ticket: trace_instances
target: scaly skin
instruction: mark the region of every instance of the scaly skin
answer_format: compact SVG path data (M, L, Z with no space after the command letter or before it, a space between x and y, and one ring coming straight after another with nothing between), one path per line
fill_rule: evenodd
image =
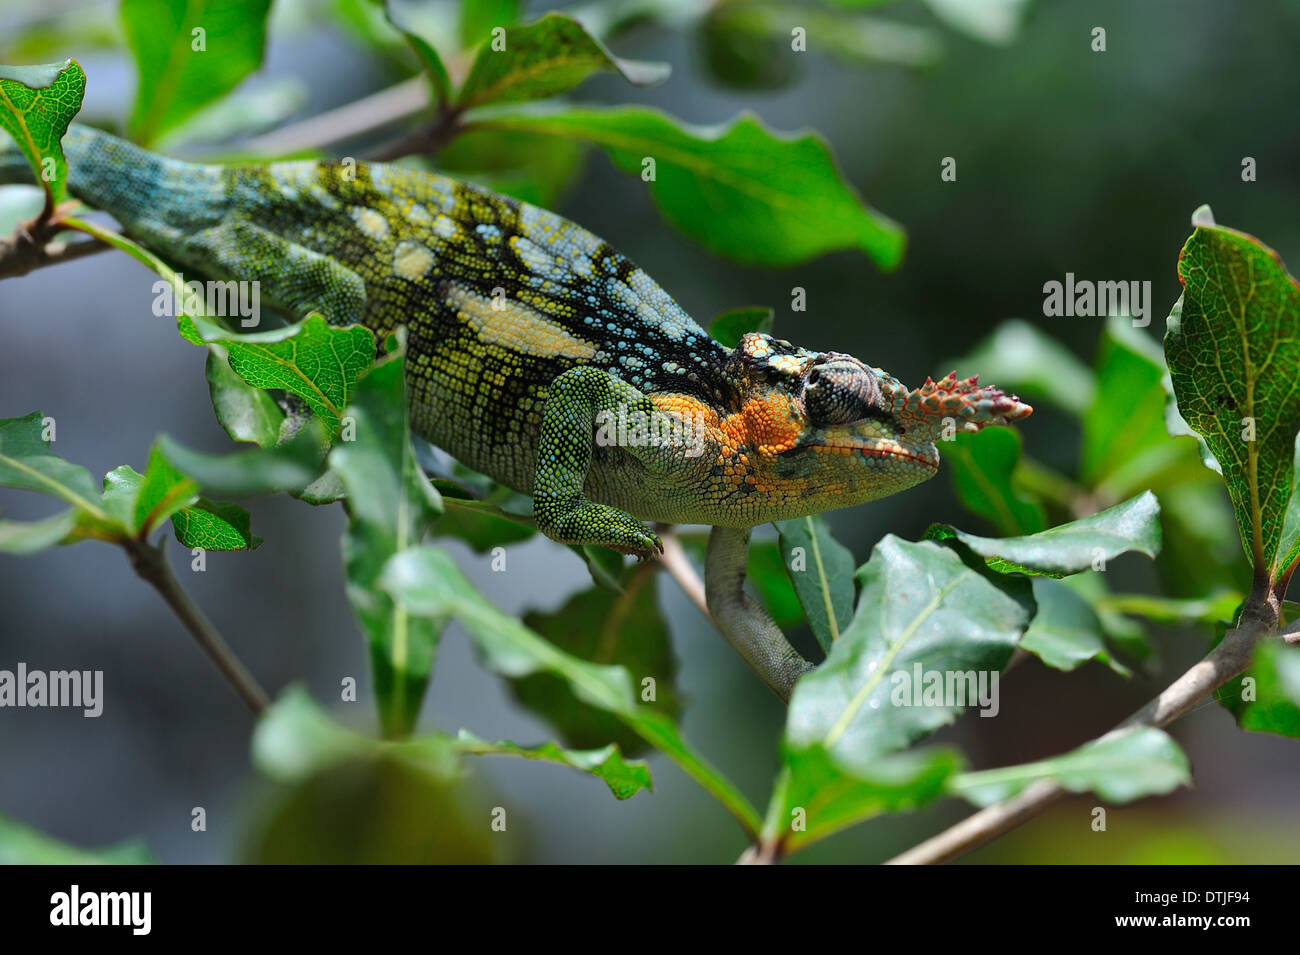
M936 474L940 436L1024 418L1032 409L996 389L949 377L915 390L845 354L812 352L764 335L748 334L734 351L717 344L647 275L592 234L550 212L437 175L390 165L296 162L240 167L198 166L161 158L102 133L74 125L64 140L71 194L115 216L127 233L181 270L223 280L258 280L263 302L296 318L316 309L336 324L364 323L380 337L405 324L408 329L408 396L414 430L471 467L533 497L538 528L560 542L597 544L645 557L661 546L643 520L740 529L862 503L901 491ZM31 180L15 148L0 146L0 182ZM637 420L658 437L683 420L693 426L686 440L638 439ZM724 617L751 611L718 597ZM748 535L732 535L732 562Z

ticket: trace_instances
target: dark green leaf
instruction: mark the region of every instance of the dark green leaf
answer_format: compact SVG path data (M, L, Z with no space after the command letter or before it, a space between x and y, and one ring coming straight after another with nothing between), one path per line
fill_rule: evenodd
M1244 729L1296 738L1300 737L1300 648L1286 645L1276 641L1264 641L1258 645L1251 667L1246 673L1224 685L1216 693L1216 697L1236 718L1239 726Z
M282 389L299 396L328 427L331 438L338 436L343 412L357 381L375 361L374 335L364 326L333 327L320 314L313 314L290 328L218 342L227 349L229 364L248 384L260 389Z
M642 706L660 711L675 722L681 717L682 701L676 685L677 663L658 601L656 579L651 565L646 565L631 576L626 590L620 595L596 588L573 595L562 608L552 613L530 612L522 618L525 625L571 656L591 663L623 666L641 692ZM645 742L611 713L581 701L564 678L548 673L536 673L511 681L512 691L521 704L541 717L559 732L566 745L590 749L615 741L629 755L644 751ZM647 680L652 681L654 701L646 700Z
M639 703L633 679L624 667L593 664L567 654L482 598L443 550L427 546L393 556L384 570L380 585L411 614L442 622L453 615L466 628L488 667L502 675L517 678L536 673L550 673L565 679L577 699L617 715L649 743L664 753L724 806L751 835L757 835L761 823L755 810L734 785L687 747L670 719L659 711Z
M436 156L437 168L458 178L476 183L490 189L545 208L555 207L582 166L588 147L578 141L531 134L470 128L458 136Z
M63 200L66 194L67 162L61 147L61 140L69 124L80 110L87 78L78 63L70 59L62 63L40 66L18 67L0 66L0 128L12 136L31 167L36 182L42 183L48 195L50 208Z
M1292 489L1296 434L1300 424L1300 390L1295 387L1300 371L1300 289L1274 252L1252 236L1215 225L1207 207L1200 207L1193 219L1195 228L1179 256L1178 271L1185 291L1169 316L1165 347L1179 412L1191 428L1202 436L1221 467L1234 507L1243 545L1257 572L1278 578L1298 541L1282 541L1284 520ZM1246 430L1253 424L1253 441Z
M407 736L414 726L432 669L437 641L445 620L413 617L376 585L387 559L417 546L442 509L441 500L416 462L410 438L402 357L393 357L375 366L357 386L347 412L355 422L355 440L338 444L330 454L329 464L346 489L349 521L343 544L348 596L370 648L381 718L386 737Z
M167 460L183 473L195 479L204 490L222 496L246 496L302 490L319 477L323 468L324 443L323 426L314 420L290 440L279 447L241 451L224 455L199 452L185 447L166 435L159 437L157 446Z
M632 84L642 86L662 82L671 71L667 64L624 60L614 56L577 21L560 14L550 13L530 25L508 27L504 33L504 49L495 49L491 41L480 48L459 95L459 103L463 109L495 102L513 102L551 97L575 87L594 72L609 69L616 71Z
M498 508L484 502L472 500L456 500L449 497L435 481L444 498L445 512L432 530L435 537L453 537L466 543L477 553L487 553L498 547L504 547L530 538L536 534L536 528L527 523L513 519Z
M1106 648L1101 620L1085 598L1060 581L1039 577L1032 581L1037 611L1020 644L1020 648L1035 655L1047 665L1060 670L1072 670L1090 660L1097 659L1125 677L1130 671L1111 657Z
M854 578L855 565L851 552L833 537L824 519L818 515L778 523L779 545L785 567L816 639L827 653L853 617L855 591Z
M997 705L996 680L1029 623L1031 599L1027 582L1002 579L967 565L958 553L930 542L911 543L890 535L877 544L870 560L857 573L861 588L856 615L821 666L800 679L792 696L786 730L787 766L794 766L800 753L814 746L823 747L842 772L854 775L868 771L876 757L900 750L956 718L965 705L980 705L975 693L981 677L991 706ZM952 692L933 697L931 686L936 677L944 689L952 682Z
M901 227L864 203L840 175L825 142L814 134L786 137L770 132L755 116L743 115L727 127L691 128L658 111L634 106L495 114L483 125L582 140L599 145L624 172L646 178L661 212L676 228L717 254L745 264L780 266L798 264L831 251L854 248L865 253L886 270L901 263L905 240Z
M653 784L648 766L641 760L625 761L617 745L611 744L599 749L582 751L562 749L552 742L533 747L523 747L509 741L487 742L462 729L453 744L458 752L476 755L511 755L529 759L553 762L590 774L604 781L618 800L628 799L644 789L653 791Z
M1092 741L1066 754L1032 763L959 775L949 781L950 790L979 806L986 806L1010 798L1035 781L1049 780L1074 793L1092 791L1107 802L1124 803L1148 796L1167 793L1191 781L1189 764L1186 756L1174 740L1162 731L1153 727L1130 727Z
M745 334L751 332L768 333L772 331L774 314L772 308L761 306L747 306L726 311L714 318L709 327L709 335L725 347L732 348L737 346Z
M1160 549L1159 503L1152 493L1145 493L1084 519L1057 526L1033 535L998 539L981 537L957 530L948 525L934 524L925 532L928 540L958 539L976 553L985 558L991 568L1001 573L1020 573L1053 577L1062 577L1089 569L1099 570L1116 557L1126 552L1136 552L1154 558Z
M271 0L122 0L121 11L126 38L137 66L138 86L128 128L132 138L145 145L235 88L242 80L261 66L266 37L266 20Z
M963 766L960 755L950 748L936 748L883 756L851 773L845 773L821 745L816 744L789 752L775 788L764 825L763 843L780 845L783 855L793 852L838 831L885 812L897 812L917 808L944 794L946 782Z
M219 422L232 440L254 443L263 448L273 447L279 439L280 429L285 416L272 397L264 390L251 386L232 370L226 358L213 352L207 356L206 375L213 407Z
M976 433L958 433L952 441L940 442L939 447L945 460L950 462L954 488L963 505L972 513L989 521L1001 532L1007 534L1033 534L1047 526L1044 510L1037 501L1021 493L1016 487L1014 475L1021 460L1022 442L1017 431L1007 428L988 428Z
M218 551L248 550L255 549L262 543L262 539L251 534L251 517L245 509L236 504L212 501L201 496L194 506L185 508L171 517L176 538L184 547Z

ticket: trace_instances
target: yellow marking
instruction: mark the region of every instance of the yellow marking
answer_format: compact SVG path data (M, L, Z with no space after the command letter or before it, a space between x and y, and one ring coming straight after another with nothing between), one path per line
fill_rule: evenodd
M359 228L369 237L376 240L381 240L387 237L389 232L389 227L388 223L382 214L374 210L362 207L353 207L350 211Z
M557 357L588 359L596 354L595 346L578 338L546 316L517 301L504 298L495 299L480 295L457 284L450 284L447 294L447 303L456 309L458 318L472 327L482 342L502 346L517 352L544 358Z
M394 273L401 278L414 281L422 277L428 273L434 264L434 256L427 248L414 242L405 241L399 244L395 250L394 259Z

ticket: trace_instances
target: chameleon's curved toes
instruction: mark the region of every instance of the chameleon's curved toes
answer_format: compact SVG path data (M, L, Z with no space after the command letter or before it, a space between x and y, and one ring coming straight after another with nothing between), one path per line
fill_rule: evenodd
M787 703L798 678L815 667L795 650L764 608L749 598L743 588L747 569L750 529L715 527L711 530L706 553L705 578L706 600L711 615L724 637L771 690Z

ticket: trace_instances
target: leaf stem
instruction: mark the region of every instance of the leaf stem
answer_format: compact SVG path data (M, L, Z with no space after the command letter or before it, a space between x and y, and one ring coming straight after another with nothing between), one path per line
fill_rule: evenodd
M143 540L129 539L122 542L136 573L154 588L173 611L198 644L255 715L261 716L270 705L269 696L249 672L180 584L165 557L162 545L153 545Z

